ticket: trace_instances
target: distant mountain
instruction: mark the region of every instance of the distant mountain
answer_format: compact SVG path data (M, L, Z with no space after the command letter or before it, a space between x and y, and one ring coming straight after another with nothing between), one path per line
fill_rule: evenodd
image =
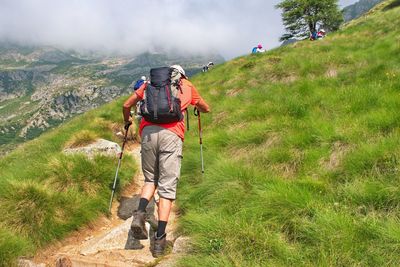
M185 56L150 53L146 53L136 56L109 56L94 54L81 54L74 51L65 51L51 47L27 47L2 43L0 47L0 154L17 144L36 137L47 129L59 124L67 119L108 102L120 96L131 92L130 84L142 75L147 75L151 67L165 66L176 64L182 65L190 76L200 71L203 65L210 61L221 64L224 60L220 55L200 56Z
M377 4L383 1L384 0L360 0L354 4L351 5L344 8L343 11L345 22L355 19L359 17L363 14L367 12L371 9Z

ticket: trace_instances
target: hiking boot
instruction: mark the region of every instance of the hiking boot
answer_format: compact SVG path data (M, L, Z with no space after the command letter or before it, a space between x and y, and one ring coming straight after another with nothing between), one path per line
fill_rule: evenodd
M133 218L131 226L131 230L134 238L140 240L144 240L148 239L148 234L146 229L145 224L146 213L142 211L136 210L133 213Z
M167 247L166 233L164 233L161 237L157 237L157 234L155 233L154 247L153 250L153 257L157 258L164 255L165 253L166 245Z
M146 218L146 222L148 222L149 223L151 228L153 231L157 231L158 226L158 222L153 214L147 214Z

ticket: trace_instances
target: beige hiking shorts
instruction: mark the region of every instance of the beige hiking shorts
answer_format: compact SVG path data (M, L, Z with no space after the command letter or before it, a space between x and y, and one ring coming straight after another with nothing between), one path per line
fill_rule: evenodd
M176 190L180 173L182 154L182 149L183 143L180 137L171 131L158 126L146 126L142 131L141 152L142 168L145 179L145 183L152 183L157 187L159 197L174 200L176 199Z

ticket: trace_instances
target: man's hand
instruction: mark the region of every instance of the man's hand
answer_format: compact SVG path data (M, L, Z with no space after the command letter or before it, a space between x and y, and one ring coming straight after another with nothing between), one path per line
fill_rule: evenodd
M128 122L125 122L124 128L127 132L129 128L132 124L132 122L130 121L126 121Z
M200 99L200 101L196 104L195 108L196 107L199 112L206 113L210 112L210 108L208 104L202 99Z

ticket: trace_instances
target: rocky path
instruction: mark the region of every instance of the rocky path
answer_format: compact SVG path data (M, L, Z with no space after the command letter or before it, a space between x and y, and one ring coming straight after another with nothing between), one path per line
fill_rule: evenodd
M39 252L32 261L37 264L31 265L27 263L20 262L20 266L45 266L70 267L104 267L147 266L172 266L176 259L184 250L186 239L181 237L177 238L174 233L177 217L174 209L170 216L170 222L167 228L167 238L173 245L172 253L160 259L153 258L150 251L150 240L135 240L127 237L132 219L123 220L117 216L118 207L120 203L114 199L111 218L101 217L97 221L78 231L67 238ZM139 167L139 171L135 178L133 183L122 193L123 199L133 200L132 195L138 197L144 178ZM140 146L137 145L132 147L130 152L135 157L136 161L140 163Z

